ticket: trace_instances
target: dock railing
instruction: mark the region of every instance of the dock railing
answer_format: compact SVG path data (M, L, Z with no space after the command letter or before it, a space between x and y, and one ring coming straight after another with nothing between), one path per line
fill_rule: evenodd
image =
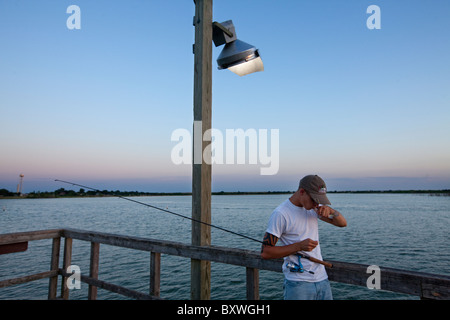
M189 245L181 243L82 230L70 229L48 230L3 234L0 235L0 251L9 252L20 251L27 247L22 245L30 241L52 239L52 248L50 270L46 270L40 273L0 281L0 288L7 287L40 279L49 278L48 299L69 299L69 291L67 280L74 274L66 272L72 261L72 243L73 239L91 242L89 275L80 275L80 281L88 284L88 300L96 300L98 287L135 299L161 299L160 285L161 269L161 254L165 254L199 260L203 260L246 267L246 296L248 300L259 300L259 270L266 270L276 272L281 272L282 259L268 260L263 260L258 252L239 249L212 246L206 247ZM148 294L103 281L98 278L100 244L108 245L150 252L150 279ZM426 273L379 267L380 277L380 289L395 292L418 296L422 299L450 299L450 276L430 274ZM326 261L332 263L332 268L326 268L330 281L362 286L367 286L368 279L371 275L368 270L369 265L358 264L335 261ZM61 268L60 263L61 241L64 237L64 246ZM60 284L60 296L57 296L59 275L62 280Z

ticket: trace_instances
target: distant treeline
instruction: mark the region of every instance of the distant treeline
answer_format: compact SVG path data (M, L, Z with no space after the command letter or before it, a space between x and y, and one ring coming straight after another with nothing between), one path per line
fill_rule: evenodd
M191 192L143 192L139 191L101 190L95 191L89 190L87 191L82 188L78 191L64 189L64 187L51 192L35 192L35 191L25 194L20 195L9 191L5 189L0 189L0 197L10 197L33 198L51 198L74 197L92 197L115 196L131 197L132 196L190 196ZM213 195L239 195L262 194L281 194L294 193L291 191L278 191L256 192L243 192L239 191L235 192L229 192L222 191L218 192L212 192Z
M93 197L116 196L128 197L137 196L188 196L192 194L189 192L152 192L130 191L122 191L118 190L114 191L106 190L98 191L86 190L82 188L77 191L61 188L51 192L33 192L21 195L11 192L6 189L0 189L0 198L48 198L79 197ZM450 189L445 189L443 190L384 190L380 191L376 190L352 191L330 191L327 193L338 194L385 194L389 193L402 194L427 194L433 196L450 196ZM243 191L229 192L221 191L219 192L212 192L212 195L259 195L282 194L290 194L296 191L276 191L254 192L247 192Z
M435 194L444 195L450 195L450 189L445 189L441 190L374 190L352 191L328 191L328 193L342 193L363 194L384 193L394 193L399 194L397 193L403 194L401 193L408 194L424 194L437 195Z

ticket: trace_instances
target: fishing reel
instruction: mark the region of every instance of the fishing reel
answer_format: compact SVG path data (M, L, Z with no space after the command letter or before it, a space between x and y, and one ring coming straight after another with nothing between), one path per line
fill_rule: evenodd
M298 257L298 264L297 264L293 262L289 261L286 264L286 269L287 267L290 271L291 272L296 272L301 273L305 272L304 268L303 267L301 261L300 262L301 256L298 254L295 255ZM312 274L314 274L314 272L310 271L306 271Z

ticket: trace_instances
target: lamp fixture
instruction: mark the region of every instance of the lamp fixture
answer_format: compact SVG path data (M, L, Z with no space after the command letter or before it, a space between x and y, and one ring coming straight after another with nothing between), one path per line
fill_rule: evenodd
M263 63L258 50L252 45L238 39L237 39L234 25L231 20L220 23L216 22L213 23L213 40L216 47L225 44L224 48L217 59L218 67L220 69L228 69L239 76L243 76L255 72L264 71Z

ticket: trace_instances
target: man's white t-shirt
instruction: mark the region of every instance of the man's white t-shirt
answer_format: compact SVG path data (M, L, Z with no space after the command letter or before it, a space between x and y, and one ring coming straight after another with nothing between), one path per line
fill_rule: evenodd
M266 232L271 234L277 237L282 245L289 245L309 238L315 241L319 241L318 226L318 214L313 210L306 210L305 208L296 206L288 199L274 210L270 218ZM283 269L286 280L297 281L317 282L327 279L328 277L324 266L304 258L300 260L303 266L304 272L292 272L285 266L288 261L298 264L298 257L295 255L291 255L284 258ZM317 259L322 260L320 242L312 251L304 252L306 254ZM306 271L311 271L315 273L312 274Z

